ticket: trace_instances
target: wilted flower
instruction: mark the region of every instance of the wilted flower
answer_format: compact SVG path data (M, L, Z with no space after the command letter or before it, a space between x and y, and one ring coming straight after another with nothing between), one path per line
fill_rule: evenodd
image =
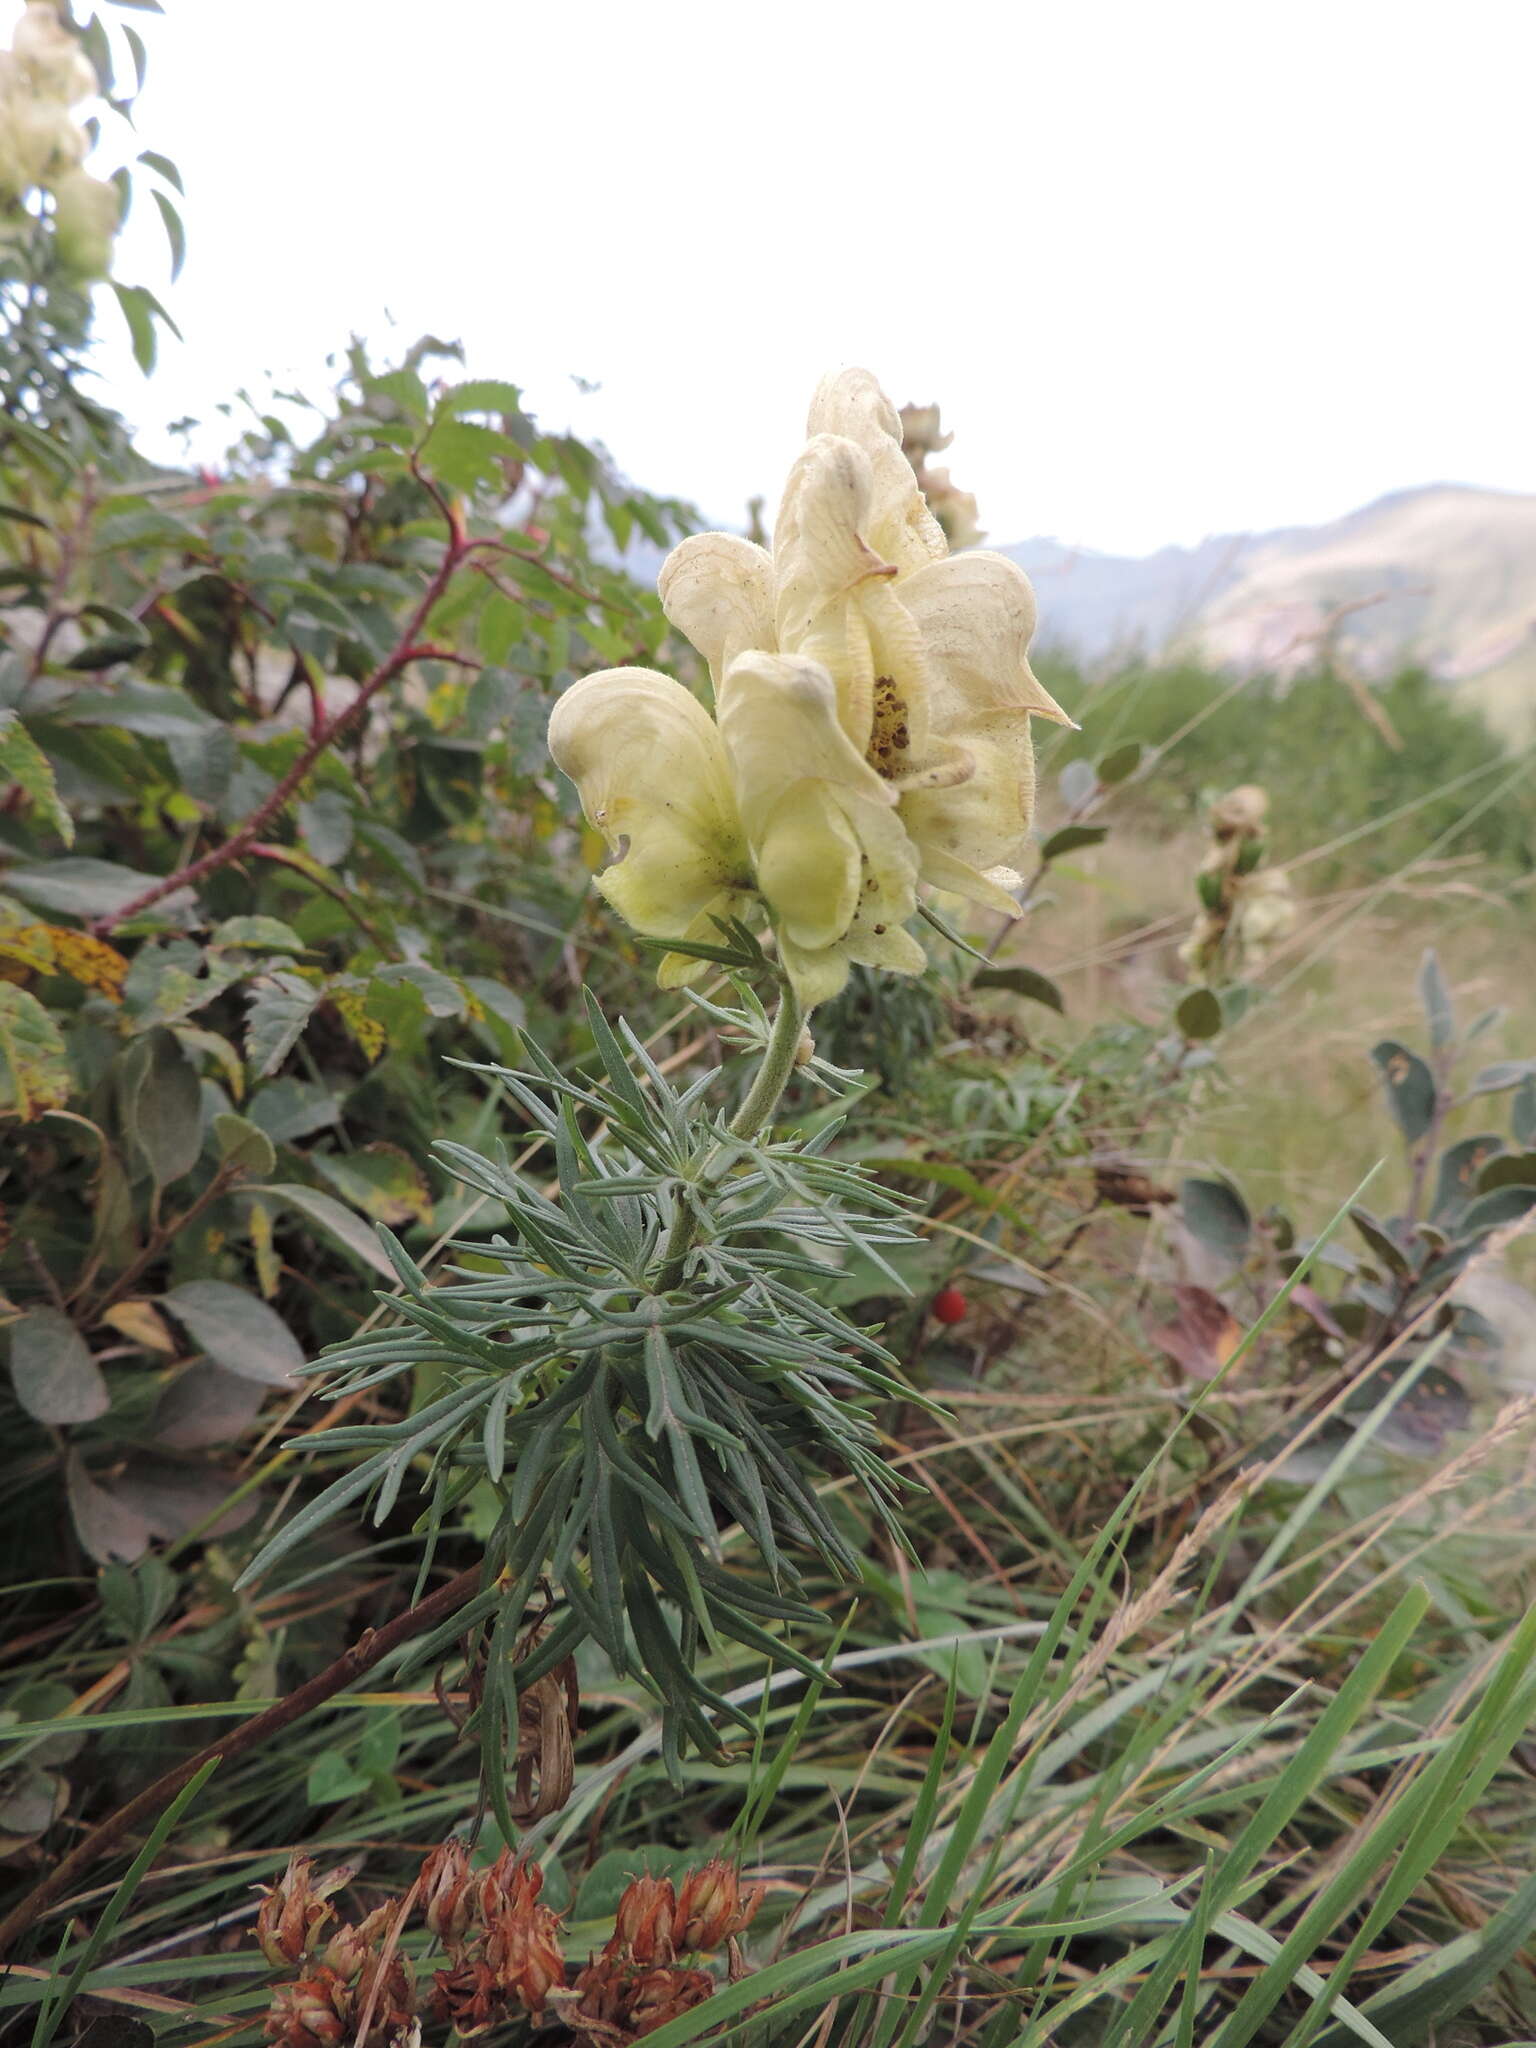
M308 1978L275 1987L263 2030L267 2039L286 2048L334 2048L348 2035L349 1989L335 1971L323 1967Z
M1210 818L1213 835L1219 842L1236 835L1251 837L1262 831L1269 808L1269 799L1266 791L1258 785L1241 785L1216 800L1211 809Z
M377 1908L356 1925L342 1925L330 1936L321 1955L322 1965L349 1983L354 1982L376 1958L387 1938L396 1910L394 1904L386 1903Z
M562 2006L560 2017L579 2040L593 2043L595 2048L612 2048L612 2044L639 2039L706 2001L714 1992L714 1981L703 1971L671 1965L638 1965L605 1955L591 1962L575 1981L573 2001Z
M506 2002L494 1972L488 1962L482 1959L462 1961L452 1969L435 1971L431 2005L436 2018L449 2022L461 2038L472 2038L486 2031L503 2016Z
M487 1925L507 1912L524 1913L532 1909L542 1888L543 1874L541 1865L528 1863L508 1849L503 1849L493 1864L472 1880L480 1918Z
M451 1955L461 1949L476 1921L476 1897L467 1847L462 1842L452 1838L433 1849L422 1864L419 1880L419 1895L423 1904L426 1924Z
M550 1908L529 1904L502 1912L488 1927L485 1954L501 1992L517 2001L532 2015L542 2014L550 1991L566 1985L565 1965L559 1940L560 1920Z
M631 1880L622 1895L616 1912L615 1931L604 1950L605 1957L627 1956L644 1963L670 1963L675 1953L673 1934L678 1908L672 1880L644 1875Z
M717 1950L742 1933L750 1923L764 1895L765 1887L757 1885L742 1893L738 1871L721 1859L713 1858L688 1875L679 1889L674 1923L676 1947L681 1952Z
M348 1882L354 1873L350 1866L337 1866L316 1881L312 1879L313 1859L297 1854L291 1856L283 1877L273 1886L260 1888L264 1893L256 1922L256 1936L263 1953L274 1968L299 1963L316 1945L320 1929L336 1915L328 1899Z
M1035 609L1027 578L1006 557L973 553L953 560L902 450L898 416L868 372L853 369L825 379L809 411L809 442L790 472L770 551L733 535L701 534L678 545L658 579L664 610L710 665L718 724L674 681L631 668L592 675L564 695L551 719L550 749L617 857L598 885L637 929L661 938L708 939L718 919L741 915L754 891L769 910L787 972L808 1008L838 993L853 962L917 974L926 961L904 925L914 913L919 880L1008 912L1033 808L1032 714L1064 718L1027 666ZM698 967L679 954L663 963L664 982L685 981Z

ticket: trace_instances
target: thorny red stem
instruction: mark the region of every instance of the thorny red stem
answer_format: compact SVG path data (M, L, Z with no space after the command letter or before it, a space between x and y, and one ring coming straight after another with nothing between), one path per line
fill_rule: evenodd
M418 635L462 562L473 550L496 543L468 539L456 507L445 506L450 538L442 560L405 625L394 649L363 683L351 703L316 727L307 745L275 787L228 838L205 855L157 881L115 912L93 921L93 933L104 938L121 925L177 891L194 885L249 852L300 789L318 759L356 724L378 692L415 660L452 658L451 651L418 642Z

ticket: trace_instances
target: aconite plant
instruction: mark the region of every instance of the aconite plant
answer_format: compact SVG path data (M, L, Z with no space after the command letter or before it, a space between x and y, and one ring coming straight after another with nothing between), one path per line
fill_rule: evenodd
M364 1495L380 1519L424 1476L429 1531L482 1484L499 1502L479 1599L443 1636L478 1618L492 1629L478 1710L492 1801L508 1817L504 1769L519 1696L590 1638L660 1701L669 1761L688 1743L715 1755L735 1710L698 1676L700 1649L730 1638L773 1662L813 1669L793 1646L796 1623L809 1620L796 1567L810 1553L849 1571L855 1564L822 1486L851 1478L898 1538L898 1482L882 1458L872 1407L907 1390L878 1338L826 1302L828 1268L907 1238L903 1201L829 1151L838 1124L822 1120L812 1138L774 1131L774 1113L792 1073L841 1091L850 1078L817 1058L806 1019L845 984L851 965L915 976L927 966L917 930L927 889L1010 914L1035 798L1030 720L1063 718L1026 659L1036 608L1023 572L996 553L951 554L903 454L896 411L865 370L828 377L811 404L808 443L792 467L769 551L730 534L698 534L674 549L659 576L665 611L709 664L714 709L668 675L622 667L581 679L556 704L548 744L613 855L595 886L659 953L662 982L689 985L711 971L735 988L735 1007L693 998L757 1058L756 1074L734 1115L721 1110L715 1073L678 1087L632 1031L589 1002L594 1071L567 1075L530 1042L521 1069L485 1068L541 1135L537 1178L499 1150L440 1145L447 1170L507 1213L500 1236L456 1247L474 1260L435 1282L384 1232L401 1284L387 1324L331 1350L320 1363L337 1397L433 1367L443 1391L404 1420L325 1433L363 1456L269 1544L254 1573ZM758 1555L760 1572L728 1566L722 1536L736 1525Z

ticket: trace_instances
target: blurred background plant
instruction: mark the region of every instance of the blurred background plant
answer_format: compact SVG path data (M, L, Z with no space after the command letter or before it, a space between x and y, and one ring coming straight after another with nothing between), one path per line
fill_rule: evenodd
M1043 762L1038 858L1010 926L941 902L921 983L857 973L815 1025L821 1069L792 1080L767 1177L806 1160L865 1202L864 1222L797 1219L796 1330L864 1344L871 1371L836 1392L859 1455L912 1487L899 1515L807 1434L759 1508L705 1457L700 1497L665 1414L650 1436L623 1345L605 1357L633 1493L620 1578L660 1586L697 1630L615 1608L583 1522L556 1556L511 1554L520 1440L503 1468L483 1416L433 1465L442 1403L494 1397L482 1308L561 1328L601 1269L611 1338L654 1244L656 1186L618 1186L629 1219L606 1239L591 1176L736 1109L762 1033L721 969L697 1005L652 990L649 958L589 896L590 837L542 742L554 695L595 666L690 662L627 564L689 528L689 508L637 490L603 451L537 429L514 382L463 378L451 347L429 336L389 364L352 345L328 394L263 399L213 471L161 467L89 395L90 315L110 289L150 362L158 306L70 255L59 187L136 57L130 25L91 18L61 57L3 73L7 107L50 108L51 154L7 173L0 437L0 1281L8 1347L0 1851L15 1935L0 2017L43 2047L63 2030L316 2042L555 2024L594 2041L801 2034L860 2043L1511 2042L1536 2031L1530 1972L1530 1414L1536 1371L1526 1218L1536 1196L1529 771L1422 675L1380 688L1396 748L1335 675L1243 684L1191 670L1047 679L1082 722ZM1244 884L1285 875L1300 910L1256 947L1231 941ZM540 1454L584 1508L588 1410L572 1405ZM943 519L937 407L910 408L910 451ZM748 1227L720 1295L780 1269ZM413 1356L378 1294L411 1302L434 1339ZM141 152L175 249L175 167ZM579 1189L584 1236L527 1251ZM356 1368L345 1382L299 1376L331 1344ZM794 1586L773 1575L795 1485ZM31 8L33 46L53 49L59 16ZM596 1609L561 1634L571 1583ZM338 1868L308 1891L295 1852Z

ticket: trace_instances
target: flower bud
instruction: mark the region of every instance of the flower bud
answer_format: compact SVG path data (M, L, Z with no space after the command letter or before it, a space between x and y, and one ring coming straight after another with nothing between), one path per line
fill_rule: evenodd
M1262 829L1269 806L1269 798L1264 789L1257 785L1242 785L1225 794L1213 806L1211 814L1212 832L1218 839L1255 835Z

